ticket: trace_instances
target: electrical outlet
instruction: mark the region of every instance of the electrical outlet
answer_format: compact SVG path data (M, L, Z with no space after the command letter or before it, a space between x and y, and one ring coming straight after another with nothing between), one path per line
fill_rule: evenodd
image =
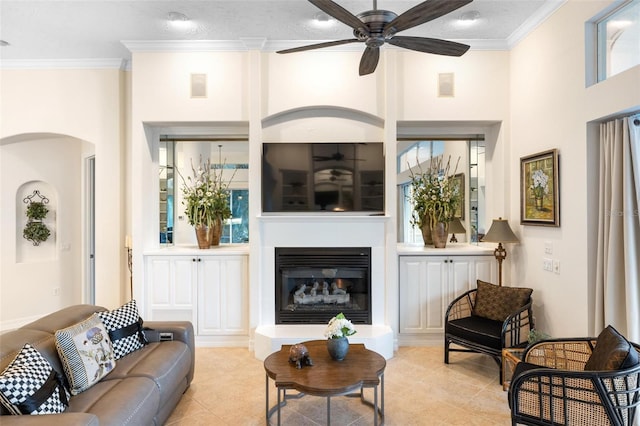
M59 296L60 294L60 287L57 287L53 288L53 296Z
M543 258L543 270L548 271L552 271L553 269L553 263L552 259L548 258Z
M545 242L544 245L544 253L549 255L553 254L553 246L551 242Z
M553 272L556 274L560 274L560 261L558 260L554 260L553 263Z

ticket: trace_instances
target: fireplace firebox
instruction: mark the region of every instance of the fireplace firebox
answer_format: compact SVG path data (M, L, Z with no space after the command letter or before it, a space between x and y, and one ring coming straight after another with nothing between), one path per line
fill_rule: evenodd
M354 323L371 324L371 249L354 247L280 247L275 249L275 292L276 324L326 324L332 317L341 312Z

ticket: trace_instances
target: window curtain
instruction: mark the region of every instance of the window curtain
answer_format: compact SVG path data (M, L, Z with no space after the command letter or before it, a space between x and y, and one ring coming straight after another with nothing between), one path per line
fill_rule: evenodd
M597 333L610 324L632 341L640 344L640 217L639 213L640 197L640 116L612 120L600 125L599 219L595 308L595 329Z

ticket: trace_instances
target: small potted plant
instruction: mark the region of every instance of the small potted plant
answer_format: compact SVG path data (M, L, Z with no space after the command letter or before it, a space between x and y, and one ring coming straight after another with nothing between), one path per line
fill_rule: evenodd
M34 246L38 246L42 242L46 241L50 235L50 231L46 225L42 221L46 216L48 214L49 210L43 202L30 202L27 207L26 214L28 221L23 231L23 238L24 238L32 242Z
M349 342L347 337L357 333L351 321L346 318L343 313L339 313L329 321L325 333L325 337L327 337L327 348L330 355L334 360L341 361L346 357L349 347Z

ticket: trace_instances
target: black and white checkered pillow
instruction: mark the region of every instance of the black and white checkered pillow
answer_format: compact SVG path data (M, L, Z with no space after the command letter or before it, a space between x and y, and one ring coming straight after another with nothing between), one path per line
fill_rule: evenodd
M108 332L114 348L115 356L115 360L119 359L128 354L143 347L146 341L142 332L142 326L143 322L139 315L135 300L132 300L115 310L106 312L99 312L98 314Z
M33 347L27 343L0 375L0 402L13 414L54 414L64 412L68 404L69 395L63 384L62 377L56 373L47 360Z

